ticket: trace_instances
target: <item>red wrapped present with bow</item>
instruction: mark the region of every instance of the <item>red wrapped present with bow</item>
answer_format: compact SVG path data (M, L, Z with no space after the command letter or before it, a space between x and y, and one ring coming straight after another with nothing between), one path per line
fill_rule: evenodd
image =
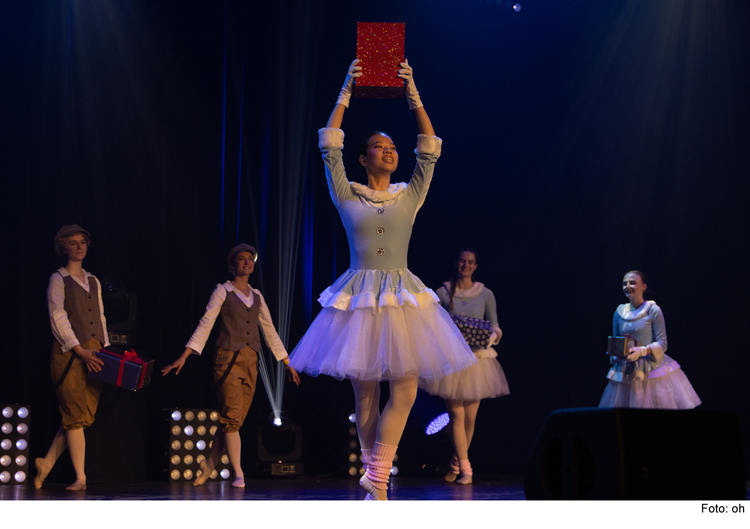
M363 98L377 98L392 99L404 97L404 80L398 77L398 72L401 68L400 63L404 61L405 23L371 23L357 22L357 47L356 56L360 61L357 66L362 67L362 75L355 80L354 97Z
M118 350L112 347L105 349L99 349L97 355L104 363L100 372L89 371L89 376L99 379L103 382L134 391L145 387L150 381L154 363L153 359L139 356L134 350Z

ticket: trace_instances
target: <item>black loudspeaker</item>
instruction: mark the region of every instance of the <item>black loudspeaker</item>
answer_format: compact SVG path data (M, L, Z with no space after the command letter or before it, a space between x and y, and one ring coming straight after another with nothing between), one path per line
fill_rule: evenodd
M736 413L715 411L589 408L557 410L549 416L533 450L527 467L524 486L527 499L572 500L596 499L605 500L625 499L636 500L678 500L745 499L745 468L739 418Z

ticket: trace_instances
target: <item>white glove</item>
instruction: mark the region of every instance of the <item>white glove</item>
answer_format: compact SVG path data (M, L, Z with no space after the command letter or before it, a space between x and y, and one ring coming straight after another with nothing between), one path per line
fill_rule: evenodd
M360 71L363 67L357 66L359 59L355 59L350 66L339 96L337 100L337 104L340 104L348 108L350 99L352 95L353 91L354 79L363 75Z
M413 70L409 65L407 60L405 58L405 62L399 64L402 68L398 73L398 77L405 79L405 93L407 98L409 109L412 110L423 106L413 79Z
M642 357L647 356L650 352L649 347L638 346L629 348L629 354L627 357L628 362L633 362L637 360Z

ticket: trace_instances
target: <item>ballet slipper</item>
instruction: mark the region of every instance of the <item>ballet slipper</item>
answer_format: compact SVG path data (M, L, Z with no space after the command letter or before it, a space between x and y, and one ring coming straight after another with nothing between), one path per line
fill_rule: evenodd
M66 487L66 490L71 491L85 491L87 487L86 483L77 481L72 484Z
M455 481L458 476L460 471L459 462L457 457L454 453L449 463L449 468L448 472L444 475L444 481L451 483Z
M231 486L237 488L245 488L245 484L244 477L236 477Z
M365 475L361 477L359 482L361 487L367 492L367 496L365 497L365 501L387 501L387 489L378 489Z
M210 472L208 471L208 467L205 460L200 462L199 467L201 471L201 475L196 478L192 483L193 486L200 486L204 485L210 476Z
M46 478L49 472L45 472L42 467L43 458L36 458L35 461L36 475L33 480L35 489L41 489Z

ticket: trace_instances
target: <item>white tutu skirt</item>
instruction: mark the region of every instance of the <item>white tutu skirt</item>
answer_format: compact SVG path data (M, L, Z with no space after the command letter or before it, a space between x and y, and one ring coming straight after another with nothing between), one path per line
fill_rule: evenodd
M599 407L608 408L642 408L665 409L692 409L700 405L701 401L679 364L665 354L663 359L658 368L652 371L642 379L638 378L613 376L610 370L610 380L599 403Z
M445 399L458 400L478 400L503 396L510 393L508 383L503 370L496 358L496 353L492 347L474 352L479 363L430 383L420 384L420 388L431 394Z
M423 383L439 379L477 363L476 359L447 312L437 303L438 297L406 269L386 271L366 270L349 270L318 298L323 308L290 356L290 364L297 370L312 376L323 374L339 379L374 380L391 380L409 376L418 377Z

